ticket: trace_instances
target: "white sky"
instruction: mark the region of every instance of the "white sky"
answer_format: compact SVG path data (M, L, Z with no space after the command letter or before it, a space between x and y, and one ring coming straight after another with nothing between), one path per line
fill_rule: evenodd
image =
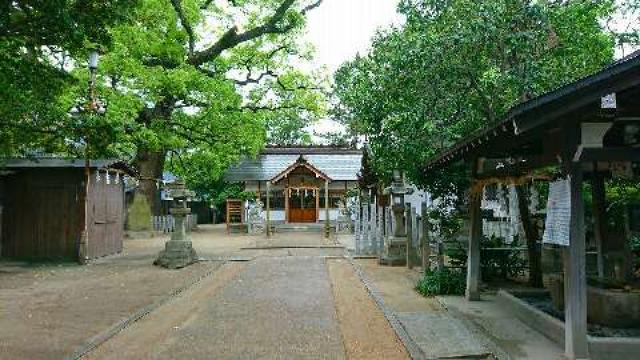
M396 12L397 0L324 0L318 8L311 11L308 17L308 29L307 40L315 46L316 50L315 65L321 66L326 65L332 73L344 62L351 59L358 53L365 54L368 50L377 28L387 28L391 25L401 23L401 18Z
M363 55L369 51L372 39L378 29L386 29L393 25L402 23L402 17L395 12L399 0L324 0L320 6L309 13L307 26L308 32L305 40L312 44L316 51L312 67L319 68L325 66L333 74L341 64L353 58L359 53ZM322 119L308 129L311 133L315 132L320 133L339 131L344 129L341 125L329 119ZM313 136L315 142L320 142L319 138Z

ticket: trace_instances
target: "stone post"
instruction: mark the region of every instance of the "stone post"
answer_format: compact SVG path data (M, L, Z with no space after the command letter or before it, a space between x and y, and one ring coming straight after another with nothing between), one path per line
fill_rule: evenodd
M357 200L355 215L355 219L354 223L355 227L354 231L355 233L354 239L355 237L355 243L354 245L356 254L360 254L361 250L361 210L362 212L360 200Z
M405 204L405 212L406 230L407 236L406 259L406 264L409 269L413 269L413 261L415 253L415 250L413 242L413 234L414 230L413 225L412 208L410 203Z
M379 260L380 265L401 266L406 264L406 256L408 240L404 223L404 202L405 195L413 193L413 189L405 185L404 178L399 171L394 171L394 177L392 185L384 190L384 194L390 194L392 199L391 204L395 225L392 233L385 240L385 246L383 254Z
M424 201L421 205L421 215L422 235L420 243L421 245L421 253L422 265L423 271L428 271L431 267L430 257L431 253L430 237L429 230L430 232L430 227L427 204Z
M165 250L161 251L153 264L171 269L176 269L185 267L197 261L197 255L195 249L193 249L191 241L187 234L185 218L192 211L187 206L187 198L194 196L193 192L186 190L184 182L178 180L170 185L169 192L174 202L170 211L175 221L175 229L171 234L171 238L165 245Z
M376 248L376 254L380 255L382 251L384 246L384 237L383 235L385 223L383 220L383 214L384 208L378 206L377 211L377 217L376 221L377 225L376 230L376 237L377 241Z

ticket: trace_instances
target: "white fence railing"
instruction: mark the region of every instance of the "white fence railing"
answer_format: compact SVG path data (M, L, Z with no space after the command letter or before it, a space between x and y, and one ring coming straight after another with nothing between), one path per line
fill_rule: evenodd
M152 226L154 231L169 233L175 231L175 218L171 215L166 215L162 216L152 216ZM197 214L190 214L186 216L185 222L186 230L189 231L196 229L198 223L197 218Z
M356 205L354 226L355 250L355 255L378 256L383 254L386 240L393 234L397 226L391 207L381 207L375 204L360 204ZM424 202L419 210L407 203L402 219L405 225L408 247L407 256L412 265L430 266L430 257L436 257L437 266L442 266L442 242L431 230L431 226L425 221L427 217L427 208Z

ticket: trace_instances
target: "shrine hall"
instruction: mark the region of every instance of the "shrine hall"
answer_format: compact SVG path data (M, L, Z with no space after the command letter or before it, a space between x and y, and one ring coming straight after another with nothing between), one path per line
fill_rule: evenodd
M361 165L362 151L350 148L315 146L311 147L268 147L255 158L248 158L227 172L225 178L227 182L243 184L245 191L255 193L263 204L267 204L267 191L269 195L270 219L275 223L315 223L325 221L328 212L330 220L335 220L339 212L339 205L349 190L357 187L357 180Z

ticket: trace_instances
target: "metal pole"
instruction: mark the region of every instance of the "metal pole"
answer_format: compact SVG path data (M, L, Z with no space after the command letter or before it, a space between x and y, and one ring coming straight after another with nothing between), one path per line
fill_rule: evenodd
M84 155L85 159L84 170L85 183L84 190L84 223L80 238L80 242L78 252L78 260L80 264L85 264L89 258L89 237L88 233L89 229L89 203L90 181L90 153L89 149L90 143L88 133L85 131L85 144ZM90 114L97 110L97 104L95 91L95 87L97 64L97 53L92 53L89 62L89 68L90 74L88 92L90 102L88 108Z

